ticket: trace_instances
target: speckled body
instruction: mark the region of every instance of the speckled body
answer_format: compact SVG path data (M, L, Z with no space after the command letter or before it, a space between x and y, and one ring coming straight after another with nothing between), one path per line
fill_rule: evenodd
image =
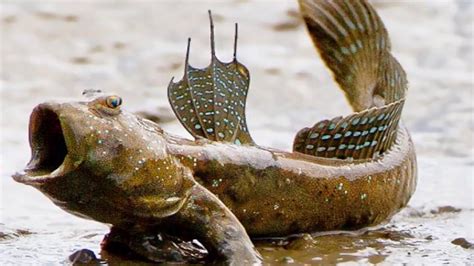
M398 132L397 143L381 160L349 161L312 157L298 153L291 153L258 147L239 147L234 145L215 143L182 145L182 141L171 140L168 149L192 169L196 179L208 189L219 197L239 219L251 236L283 236L295 233L347 229L356 229L377 224L387 219L407 204L416 187L416 159L413 145L406 129L402 126ZM188 157L196 158L195 162Z
M36 133L36 124L49 123L43 117L49 112L58 114L68 151L63 163L59 168L43 177L41 170L37 173L25 172L33 176L29 182L37 186L54 200L56 204L75 214L119 226L139 223L143 217L143 225L150 223L150 218L168 217L179 212L190 198L192 188L197 182L214 194L238 217L251 236L279 236L304 232L345 229L355 229L376 224L388 218L407 203L416 186L416 157L409 134L403 126L399 128L396 142L390 150L377 160L343 160L315 157L295 152L291 153L252 145L244 146L201 139L193 141L166 134L157 124L123 111L114 113L100 105L103 96L88 102L39 105L33 113L30 128L31 134ZM40 164L35 152L41 145L33 145L42 138L31 136L33 155L30 165ZM72 186L74 190L66 189Z

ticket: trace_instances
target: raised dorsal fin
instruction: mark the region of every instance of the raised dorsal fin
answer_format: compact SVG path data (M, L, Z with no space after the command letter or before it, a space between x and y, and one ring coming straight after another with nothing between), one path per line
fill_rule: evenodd
M294 150L303 153L321 157L363 159L372 158L390 148L394 141L398 126L405 97L405 93L407 86L406 74L400 65L390 53L390 41L386 30L381 20L375 11L366 0L299 0L301 11L309 32L322 58L333 73L336 80L345 94L356 113L344 118L340 117L330 120L322 121L310 128L304 128L296 135L294 143Z
M231 142L237 144L251 144L255 143L248 132L245 114L245 107L250 78L248 69L236 59L237 39L237 24L235 24L234 53L233 60L227 63L222 62L215 56L214 33L214 27L210 10L209 15L211 31L211 62L209 66L203 69L195 68L189 65L190 39L188 39L184 76L181 80L175 83L172 79L168 87L168 97L171 105L179 120L188 131L196 138L200 137L215 141Z
M347 159L345 158L362 159L373 158L390 148L396 134L404 100L399 101L380 107L375 107L344 117L338 117L331 120L324 120L317 123L312 128L305 128L299 131L294 140L293 150L299 152L320 157Z
M336 80L344 92L349 102L355 111L361 111L376 106L380 106L391 103L404 98L407 85L406 74L400 65L390 53L390 40L385 27L377 13L366 0L299 0L301 11L311 37L317 48L322 58L333 73Z

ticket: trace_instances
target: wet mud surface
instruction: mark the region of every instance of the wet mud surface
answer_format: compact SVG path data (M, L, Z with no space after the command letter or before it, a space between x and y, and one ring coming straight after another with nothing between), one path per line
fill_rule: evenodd
M186 132L171 115L166 96L166 88L172 76L181 77L187 36L193 37L192 63L197 66L207 66L209 57L207 10L212 9L216 26L216 46L219 57L230 60L232 55L233 22L240 22L238 57L250 70L251 80L247 111L250 132L258 144L288 150L297 131L322 119L350 113L349 108L314 50L302 24L298 19L296 1L278 1L270 6L268 1L229 1L149 2L111 1L63 3L52 1L33 2L2 1L0 14L1 80L0 249L0 264L57 264L65 261L77 250L88 249L94 253L82 252L76 259L95 259L112 264L148 265L99 251L100 243L109 228L105 225L75 217L62 211L36 190L14 182L10 176L25 165L29 158L27 125L29 113L36 104L46 100L80 96L82 90L92 88L118 92L123 98L125 108L154 116L167 131L187 137ZM474 259L474 236L473 77L473 5L471 1L373 1L389 31L395 55L407 71L410 84L403 120L411 132L418 153L419 179L417 189L408 206L385 224L358 232L331 232L291 237L287 239L254 240L267 264L300 264L347 263L472 264Z

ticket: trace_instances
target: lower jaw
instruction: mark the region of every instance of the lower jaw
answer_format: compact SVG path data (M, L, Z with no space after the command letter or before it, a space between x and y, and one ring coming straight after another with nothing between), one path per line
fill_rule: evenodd
M38 186L47 183L47 182L64 175L64 174L73 170L76 166L80 164L80 162L72 162L67 154L63 163L59 167L54 170L46 169L27 169L19 173L14 174L13 177L14 180L21 183L34 186Z
M18 182L23 184L35 186L39 186L46 183L49 180L56 178L50 175L50 171L44 170L40 170L36 171L31 171L16 173L13 175L13 179Z

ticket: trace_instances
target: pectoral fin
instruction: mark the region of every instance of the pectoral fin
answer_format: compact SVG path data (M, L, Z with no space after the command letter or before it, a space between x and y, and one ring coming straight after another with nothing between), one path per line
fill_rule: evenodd
M227 265L253 265L261 263L262 257L255 248L243 226L231 211L213 194L201 185L196 184L188 201L181 211L174 216L174 223L187 232L192 233L192 237L197 239L204 244L210 253L216 255L219 263L224 263Z

